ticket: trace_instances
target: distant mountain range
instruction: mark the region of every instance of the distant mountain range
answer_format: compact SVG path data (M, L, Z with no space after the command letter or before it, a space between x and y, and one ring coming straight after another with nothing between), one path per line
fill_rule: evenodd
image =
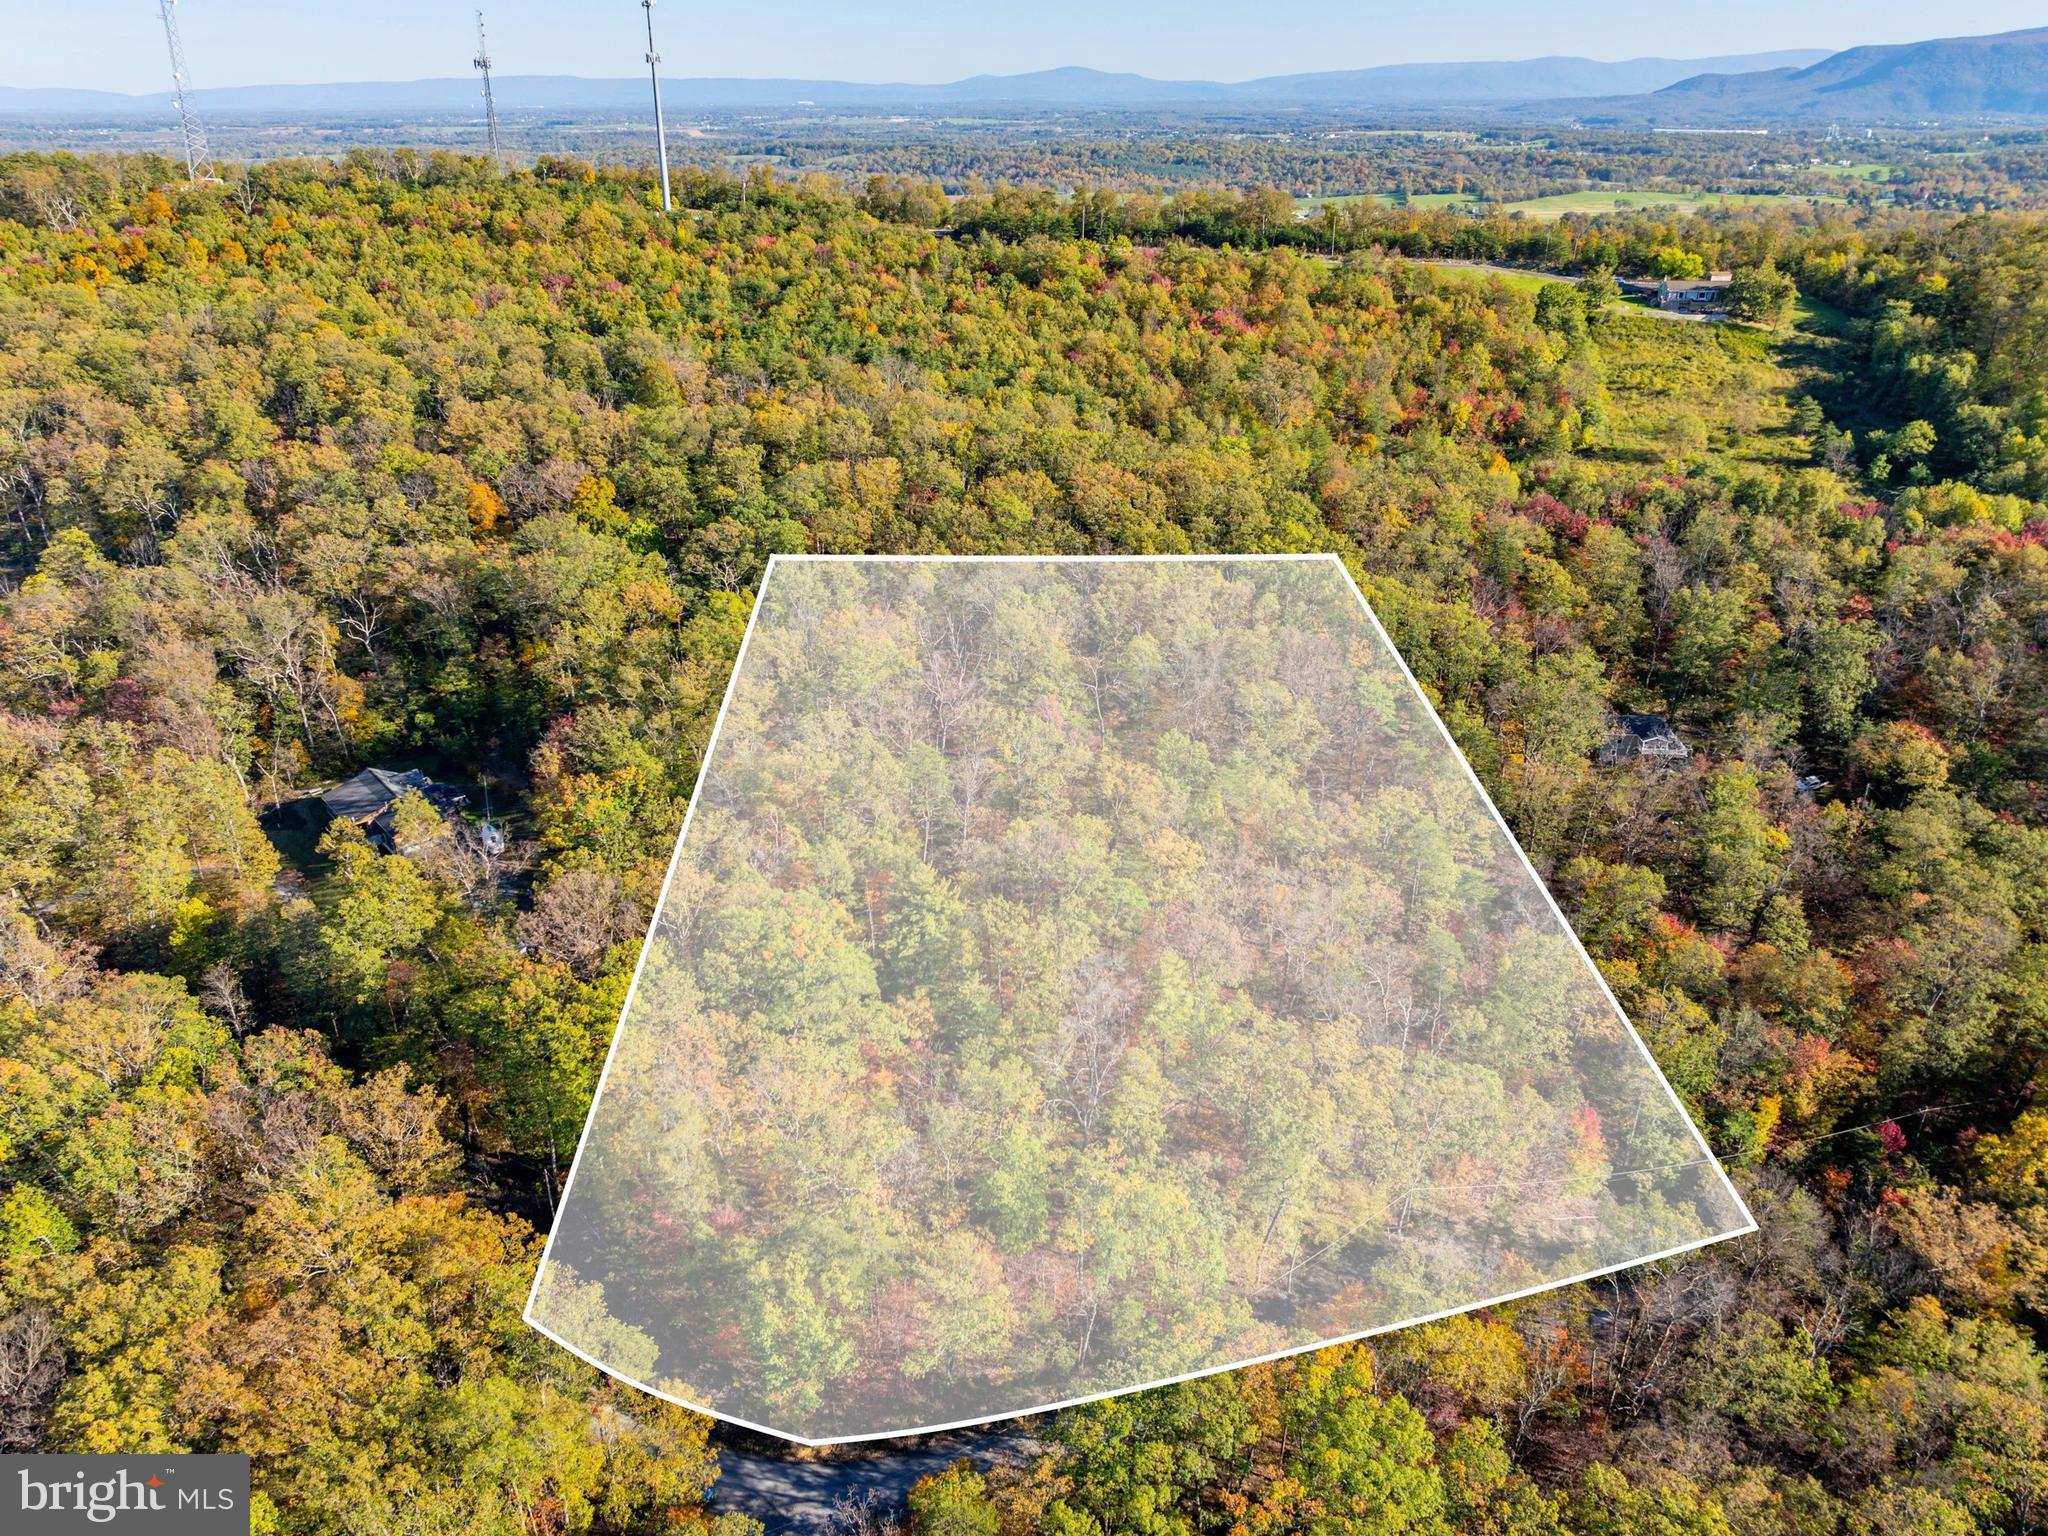
M1499 104L1652 92L1693 76L1796 69L1826 59L1826 50L1795 50L1688 60L1645 58L1612 63L1561 56L1520 61L1401 65L1272 77L1238 83L1154 79L1140 75L1070 67L1016 75L982 75L943 84L881 84L795 79L686 78L663 81L665 98L678 109L784 109L803 104L826 109L911 110L971 106L1116 110L1172 107L1401 107ZM194 98L201 112L353 115L471 111L478 105L478 83L473 76L393 82L247 86L198 90ZM647 82L639 77L614 79L502 74L492 82L500 110L584 111L639 110L645 102ZM0 87L0 114L156 115L171 108L168 92L136 95L84 90Z
M1236 83L1151 78L1075 67L1012 75L982 75L943 84L883 84L791 79L694 78L663 81L673 110L841 110L911 112L964 108L1073 110L1245 109L1388 110L1489 107L1596 121L1667 125L1802 120L1892 120L1963 116L2048 117L2048 27L1996 35L1828 51L1799 50L1686 60L1644 58L1612 63L1565 56L1518 61L1398 65L1271 77ZM229 87L196 92L202 113L350 117L474 112L478 106L478 82L465 76L411 81ZM645 79L501 74L493 82L501 111L639 112L645 102ZM132 95L84 90L0 87L0 115L156 116L171 110L169 93Z
M1847 119L1918 119L1957 116L2048 117L2048 27L1988 36L1942 39L1902 45L1854 47L1803 67L1707 72L1627 102L1612 104L1621 118L1676 122Z

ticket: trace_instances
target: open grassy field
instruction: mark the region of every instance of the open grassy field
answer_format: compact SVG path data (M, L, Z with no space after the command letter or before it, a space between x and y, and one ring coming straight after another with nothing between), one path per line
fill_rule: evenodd
M1568 214L1597 215L1665 209L1687 214L1709 207L1761 206L1844 201L1837 197L1815 197L1770 193L1679 193L1620 189L1582 190L1507 203L1504 211L1541 219L1553 219ZM1411 193L1406 205L1417 208L1471 208L1481 203L1476 193ZM1299 207L1306 208L1374 201L1392 204L1393 193L1305 196L1296 200ZM1835 167L1845 178L1857 167ZM1876 166L1869 169L1882 174L1889 167Z
M1718 453L1758 462L1790 465L1808 462L1809 443L1789 429L1790 401L1805 388L1843 319L1838 311L1804 300L1787 326L1774 330L1676 317L1617 300L1602 313L1592 333L1607 379L1608 425L1592 455L1609 461L1658 466ZM1443 275L1478 282L1497 282L1531 293L1558 279L1542 274L1482 264L1435 261L1427 264Z
M1878 162L1861 162L1847 165L1833 164L1824 164L1811 168L1821 174L1840 179L1871 181L1881 180L1889 176L1893 168L1889 164Z
M1489 264L1448 259L1433 259L1422 262L1441 273L1455 277L1460 276L1477 281L1497 280L1511 289L1532 293L1561 279L1548 274Z
M1752 462L1805 463L1808 450L1805 440L1789 430L1789 398L1800 388L1800 375L1787 354L1799 337L1798 326L1783 334L1723 324L1678 324L1616 306L1600 316L1593 334L1607 374L1609 424L1599 457L1648 465L1693 458L1707 453L1738 455Z
M1592 215L1669 208L1685 214L1716 206L1764 206L1840 200L1777 194L1689 194L1620 190L1584 190L1506 204L1506 210L1538 218L1555 218L1572 213Z

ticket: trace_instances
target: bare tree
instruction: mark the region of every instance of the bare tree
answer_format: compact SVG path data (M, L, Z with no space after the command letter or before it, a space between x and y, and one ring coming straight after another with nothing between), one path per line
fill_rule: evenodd
M1079 969L1071 984L1070 1003L1058 1024L1049 1052L1054 1078L1064 1082L1067 1092L1061 1102L1074 1114L1084 1140L1092 1139L1119 1063L1126 1050L1135 990L1116 962L1105 958L1090 961Z
M1545 1311L1517 1324L1523 1337L1527 1364L1526 1386L1513 1406L1515 1425L1512 1448L1518 1455L1535 1423L1547 1407L1569 1391L1572 1381L1572 1345L1569 1327L1563 1320Z
M569 965L582 977L592 974L612 946L640 933L645 919L631 901L617 876L599 869L573 869L556 876L541 889L532 909L521 914L514 924L517 938L549 959Z
M871 1489L840 1494L822 1526L826 1536L901 1536L904 1527L878 1489Z
M54 1325L45 1309L31 1305L0 1321L0 1452L29 1453L40 1450L43 1417L65 1373L66 1359Z
M47 931L41 923L16 907L11 913L0 904L0 996L14 994L38 1011L86 992L99 972L90 946L75 938Z
M217 961L207 967L201 975L199 995L203 1008L227 1024L232 1034L238 1039L244 1036L255 1023L254 1011L233 968L224 961Z

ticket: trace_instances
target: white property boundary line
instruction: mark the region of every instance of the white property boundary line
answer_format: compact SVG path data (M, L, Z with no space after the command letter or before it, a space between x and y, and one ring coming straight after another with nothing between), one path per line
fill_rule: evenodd
M1445 744L1512 849L1573 948L1596 981L1600 991L1693 1138L1705 1162L1713 1167L1725 1192L1746 1223L1706 1241L1718 1241L1758 1230L1756 1221L1610 987L1486 789L1377 616L1343 558L1333 553L1327 557L1338 566L1373 628L1437 728Z
M1527 855L1372 608L1342 555L1325 553L1115 555L770 554L697 775L664 880L601 1072L522 1316L528 1325L585 1362L634 1388L707 1417L804 1446L817 1447L897 1439L957 1430L1050 1412L1223 1373L1365 1339L1538 1295L1693 1251L1759 1230L1757 1222ZM566 1208L663 908L766 596L779 562L798 563L1105 563L1331 562L1349 586L1372 627L1524 869L1698 1147L1703 1165L1711 1165L1745 1224L1666 1249L1492 1297L1220 1365L1061 1400L943 1423L815 1439L746 1419L668 1393L598 1360L536 1319L534 1310L562 1211Z

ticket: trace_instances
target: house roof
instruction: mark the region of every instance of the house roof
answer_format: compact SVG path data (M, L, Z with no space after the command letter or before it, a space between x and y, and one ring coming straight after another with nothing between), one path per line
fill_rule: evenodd
M1614 714L1609 717L1610 735L1598 754L1602 762L1617 763L1633 760L1638 757L1675 761L1690 757L1691 749L1662 715Z
M409 790L423 789L431 782L419 769L396 773L373 767L323 793L322 800L331 815L360 822L375 816Z
M1671 722L1661 715L1615 715L1614 720L1614 741L1634 741L1637 749L1647 753L1654 745L1660 753L1686 750L1686 740L1671 728Z
M1675 739L1677 734L1664 717L1653 715L1621 714L1613 717L1617 733L1624 733L1642 741L1671 737Z

